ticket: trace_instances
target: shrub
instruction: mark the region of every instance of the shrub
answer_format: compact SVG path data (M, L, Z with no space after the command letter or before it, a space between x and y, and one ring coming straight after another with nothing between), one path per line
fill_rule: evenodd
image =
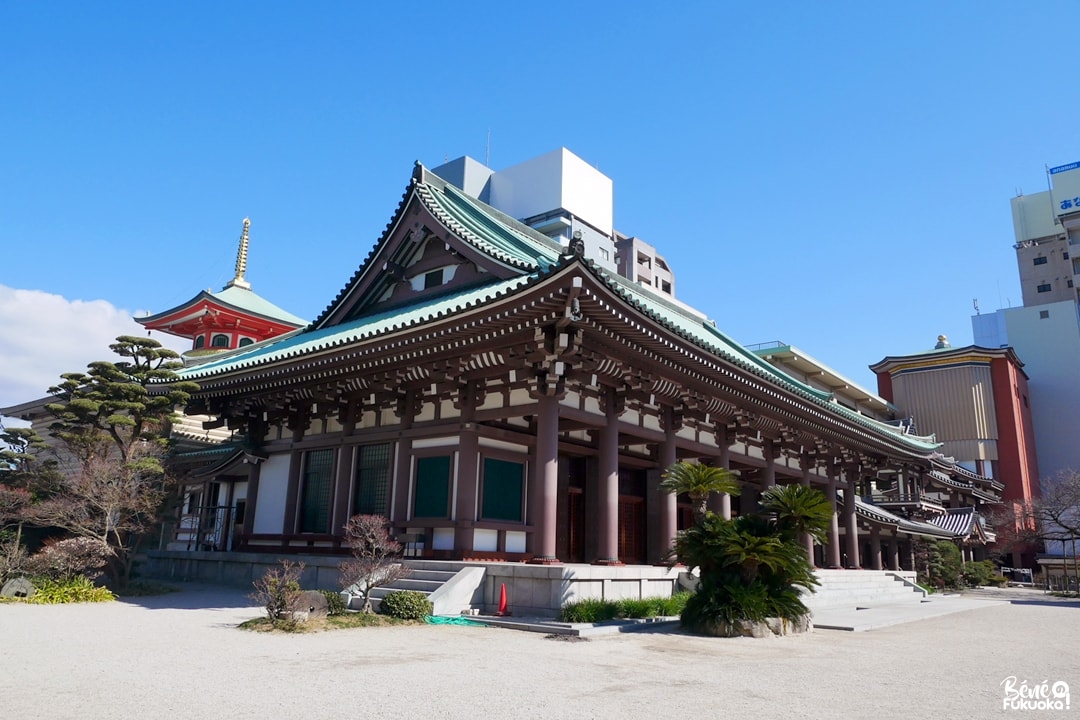
M693 593L683 591L675 593L671 596L666 598L659 598L658 616L679 616L683 611L688 601L692 597Z
M692 593L681 592L669 597L652 597L640 599L627 599L616 601L608 601L597 599L590 599L567 603L560 611L559 619L564 622L585 623L595 623L620 618L638 619L665 616L679 616Z
M47 541L43 547L26 561L25 568L30 574L62 581L84 576L92 580L100 575L102 570L114 556L114 552L108 544L102 541L85 537L73 537L68 539Z
M637 619L651 617L655 617L658 613L658 605L653 598L645 598L643 599L625 599L621 600L616 603L617 616L621 618L626 618Z
M992 561L988 560L967 563L962 573L965 584L972 587L976 587L986 585L990 583L990 579L997 573L996 567Z
M62 579L57 579L42 577L34 578L33 583L36 590L35 594L26 601L32 604L52 604L90 602L104 602L114 600L116 596L107 588L94 585L92 581L84 576L78 575L72 578Z
M410 574L410 568L401 563L402 545L389 536L389 522L386 517L375 515L356 515L349 519L345 527L345 539L354 557L339 564L341 588L362 595L365 601L362 612L372 613L371 591L378 587L388 585Z
M251 600L265 607L268 617L272 623L293 621L293 614L298 610L301 591L299 580L305 567L304 563L297 563L282 559L280 568L270 569L260 578L253 583L254 591L248 596Z
M24 574L24 569L27 559L26 550L16 537L6 537L0 534L0 586L10 579Z
M1002 575L993 575L988 579L988 583L996 587L1003 587L1007 585L1010 579Z
M392 592L382 599L379 609L381 613L398 619L409 620L419 620L433 613L433 604L423 592L406 590Z
M344 615L347 610L346 602L338 591L324 589L319 591L326 597L328 605L327 612L328 616Z
M919 583L925 586L938 589L958 587L961 581L962 557L959 549L956 544L949 540L921 540L916 540L916 551Z
M559 616L562 621L576 623L595 623L613 619L617 616L618 610L615 603L598 599L587 599L566 604L562 609Z

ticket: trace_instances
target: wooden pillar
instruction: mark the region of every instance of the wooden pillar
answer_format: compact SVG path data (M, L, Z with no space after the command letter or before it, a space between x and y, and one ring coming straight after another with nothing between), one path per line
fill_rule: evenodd
M409 504L412 468L412 440L404 436L397 441L396 446L392 481L391 514L391 519L394 524L401 526L411 519L411 508Z
M800 484L804 487L810 488L810 477L812 465L811 459L807 453L803 453L800 458L800 470L801 468ZM809 562L811 566L815 566L814 541L810 533L806 532L801 532L802 540L806 548Z
M828 547L828 567L836 569L842 567L839 533L838 511L836 499L837 488L836 481L836 467L830 458L827 465L828 487L827 494L830 507L832 511L827 539Z
M653 558L654 562L664 563L668 561L668 553L674 544L677 532L677 498L674 493L660 493L658 540L658 557ZM665 470L676 462L677 455L676 436L677 427L675 419L674 408L665 404L662 408L662 423L665 434L664 440L660 447L659 457L660 473Z
M247 491L245 505L245 514L242 529L243 535L249 535L253 533L255 515L258 499L260 474L261 472L261 463L251 463L248 468L248 478Z
M477 515L478 477L479 472L478 461L479 450L477 429L474 423L469 422L462 426L457 453L457 495L455 525L455 553L462 556L474 550L474 527Z
M720 453L714 461L715 465L726 470L730 470L730 452L727 437L727 429L725 425L720 425L716 431L716 442ZM709 496L708 506L710 510L727 520L731 520L731 496L727 493L714 493Z
M391 508L391 521L399 526L411 520L410 491L412 484L412 440L402 435L397 441L392 483ZM411 428L414 415L413 410L416 404L415 390L407 390L404 402L399 406L398 411L402 431ZM357 405L355 412L360 415L364 409L361 405ZM425 550L430 548L430 538L425 538ZM379 409L376 405L374 409L378 417Z
M538 399L537 430L534 465L534 487L530 495L534 509L534 556L531 562L545 564L559 564L556 554L557 512L559 403L556 397L549 395L540 395Z
M478 387L475 382L470 382L460 391L461 423L457 456L457 486L454 542L456 555L463 557L474 551L474 528L478 515L479 455L478 433L474 420L475 409L483 386Z
M856 504L857 483L859 476L859 469L857 465L846 468L846 482L844 494L844 506L847 558L847 568L852 569L861 569Z
M763 491L776 485L775 463L776 455L775 444L773 440L766 438L763 443L763 448L762 448L765 465L761 478L761 487Z
M882 555L880 529L877 525L873 525L870 530L870 554L871 568L874 570L883 570L882 559Z
M617 425L621 407L615 389L605 386L603 395L604 401L605 425L599 429L599 455L598 459L600 496L599 501L599 517L598 530L599 536L597 564L618 564L618 498L619 494L618 471L618 430Z
M888 565L890 570L899 571L900 569L899 554L899 544L897 535L895 533L889 538L888 547Z

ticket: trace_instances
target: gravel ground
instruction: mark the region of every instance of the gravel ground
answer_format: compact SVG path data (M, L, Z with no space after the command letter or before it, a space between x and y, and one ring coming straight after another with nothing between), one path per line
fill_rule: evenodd
M189 585L180 593L104 604L56 606L0 605L0 718L466 718L619 718L697 716L745 718L984 718L1003 714L1001 682L1010 675L1030 684L1065 680L1073 691L1069 711L1054 716L1080 715L1080 603L1055 601L1028 590L990 596L1012 603L864 633L818 631L805 636L762 640L698 638L673 632L634 633L570 642L518 631L454 626L367 628L302 635L271 635L236 630L237 623L260 614L239 591Z

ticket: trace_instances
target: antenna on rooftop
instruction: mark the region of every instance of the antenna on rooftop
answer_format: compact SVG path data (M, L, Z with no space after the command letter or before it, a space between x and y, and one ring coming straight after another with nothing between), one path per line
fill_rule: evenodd
M486 141L485 166L490 167L490 160L491 138L491 132L490 127L487 131Z
M976 315L981 315L979 304L977 298L973 298L973 304Z

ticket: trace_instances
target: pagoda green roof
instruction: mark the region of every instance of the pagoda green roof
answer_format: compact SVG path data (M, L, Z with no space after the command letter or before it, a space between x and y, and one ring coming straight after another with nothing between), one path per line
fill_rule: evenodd
M247 312L298 326L307 326L308 321L277 306L249 289L234 285L230 285L222 290L211 294L217 300Z

